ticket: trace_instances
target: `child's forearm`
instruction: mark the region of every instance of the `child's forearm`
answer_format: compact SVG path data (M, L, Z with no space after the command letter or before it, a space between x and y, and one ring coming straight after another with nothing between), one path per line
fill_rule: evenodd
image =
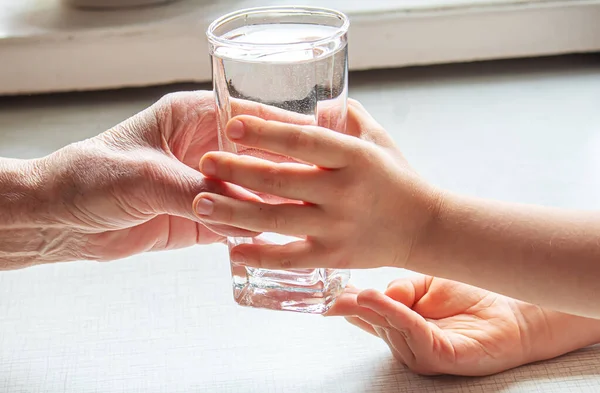
M600 317L600 213L564 211L555 209L513 204L449 195L444 200L429 230L415 245L409 268L429 274L464 282L528 302L574 314L592 317Z

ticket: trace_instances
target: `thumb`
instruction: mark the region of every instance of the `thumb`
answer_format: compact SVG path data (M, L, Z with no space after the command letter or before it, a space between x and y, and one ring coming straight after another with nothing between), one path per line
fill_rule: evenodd
M182 163L175 158L165 157L165 159L156 161L155 169L151 171L156 174L149 195L152 200L148 201L156 214L165 214L183 217L198 222L203 223L194 212L194 199L200 193L206 192L218 194L242 200L262 201L259 197L248 191L238 186L213 179L206 178L198 171ZM222 226L216 226L210 230L227 236L255 236L255 233L245 230Z

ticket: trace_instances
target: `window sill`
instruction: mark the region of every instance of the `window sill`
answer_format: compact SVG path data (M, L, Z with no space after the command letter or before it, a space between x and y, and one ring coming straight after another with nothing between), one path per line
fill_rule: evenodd
M108 11L81 11L61 7L58 0L4 0L0 5L0 94L16 94L113 88L180 82L207 82L211 78L204 33L207 26L215 17L233 9L269 4L295 4L295 1L270 1L240 0L233 6L209 0L182 0L166 6L134 10ZM354 70L572 53L600 51L600 0L572 0L568 1L536 0L374 0L363 2L352 2L345 0L328 0L325 5L345 11L351 18L350 43L350 68ZM323 5L324 1L304 0L305 5Z

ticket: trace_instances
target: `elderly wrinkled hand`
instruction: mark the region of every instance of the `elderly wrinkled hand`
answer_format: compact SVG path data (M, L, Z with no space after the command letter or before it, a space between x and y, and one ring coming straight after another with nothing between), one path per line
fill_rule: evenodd
M247 231L221 226L208 228L197 219L192 207L193 200L199 193L208 191L243 199L260 199L241 188L205 178L197 169L202 154L218 149L216 117L213 94L209 92L186 92L169 94L147 109L96 137L70 145L46 157L34 160L18 160L0 159L0 195L4 205L0 210L0 266L3 270L41 263L76 260L112 260L147 251L170 249L222 241L225 235L252 235Z

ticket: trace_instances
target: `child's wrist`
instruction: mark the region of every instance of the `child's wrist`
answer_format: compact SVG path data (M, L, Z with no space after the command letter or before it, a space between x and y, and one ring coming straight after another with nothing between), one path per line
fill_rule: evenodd
M582 317L543 309L537 306L526 303L520 303L522 309L521 314L527 322L530 345L530 350L528 354L528 362L532 362L544 360L556 357L581 348L600 343L600 320Z
M449 229L444 219L447 214L446 211L459 202L457 196L445 190L437 188L433 186L428 186L426 193L427 197L426 208L427 213L425 217L424 223L415 237L406 265L402 267L418 271L428 270L443 258L440 255L443 244L440 242L446 237L445 234ZM433 274L435 272L426 272Z

